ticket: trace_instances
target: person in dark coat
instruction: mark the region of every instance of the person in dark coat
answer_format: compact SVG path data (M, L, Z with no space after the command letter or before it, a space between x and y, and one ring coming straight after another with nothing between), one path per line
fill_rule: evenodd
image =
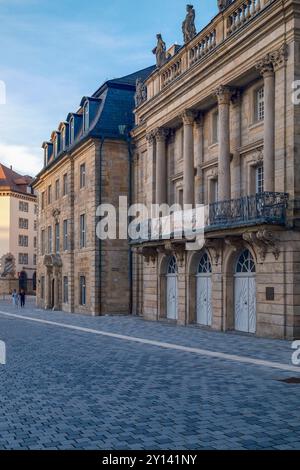
M20 293L20 302L21 308L24 308L25 306L26 295L24 290L22 289Z

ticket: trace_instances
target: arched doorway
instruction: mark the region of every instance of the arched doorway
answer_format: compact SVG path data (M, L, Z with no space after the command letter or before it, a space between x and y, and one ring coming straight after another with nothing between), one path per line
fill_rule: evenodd
M22 271L19 276L19 289L24 291L27 292L27 275L25 271Z
M247 249L240 256L236 265L235 280L235 330L237 331L256 334L256 266L251 252Z
M209 257L207 253L205 253L200 260L196 277L196 320L197 324L205 326L212 326L212 268L211 263Z
M178 268L175 256L170 259L168 266L167 273L166 278L167 276L167 318L171 320L177 320L178 318Z

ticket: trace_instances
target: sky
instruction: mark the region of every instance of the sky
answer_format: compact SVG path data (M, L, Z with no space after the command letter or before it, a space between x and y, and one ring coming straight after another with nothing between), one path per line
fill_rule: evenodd
M106 80L123 76L154 64L155 59L151 51L156 44L156 34L161 32L168 47L175 43L182 44L182 36L181 25L185 15L187 0L0 0L0 162L6 165L12 165L16 171L34 176L41 170L43 163L42 142L49 139L52 131L56 129L61 121L65 120L68 113L77 109L82 97L90 95ZM217 13L217 0L198 0L193 3L196 10L196 25L199 32ZM6 104L3 104L3 87L6 87Z

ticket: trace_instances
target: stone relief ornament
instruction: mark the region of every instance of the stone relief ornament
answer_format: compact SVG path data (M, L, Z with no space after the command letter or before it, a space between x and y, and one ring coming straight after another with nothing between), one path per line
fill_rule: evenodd
M183 23L182 26L183 35L185 44L189 42L195 37L197 33L195 25L195 10L193 6L194 5L187 5L186 10L187 8L187 13L186 18Z
M1 257L0 264L0 277L4 278L11 277L9 278L14 278L16 274L16 265L14 256L10 253L9 253Z
M146 86L140 78L138 78L136 82L135 104L136 108L138 107L147 100L147 88Z
M152 51L155 56L156 54L156 64L158 68L162 67L166 62L167 60L166 45L162 38L162 36L161 34L157 34L157 45Z

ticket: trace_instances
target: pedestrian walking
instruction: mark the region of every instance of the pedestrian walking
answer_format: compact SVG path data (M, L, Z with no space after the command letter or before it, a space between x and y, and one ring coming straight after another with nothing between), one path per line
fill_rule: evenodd
M19 297L17 292L15 288L12 294L12 300L13 306L18 307L19 301Z
M24 290L22 289L20 292L20 302L21 308L24 308L25 306L26 295Z

